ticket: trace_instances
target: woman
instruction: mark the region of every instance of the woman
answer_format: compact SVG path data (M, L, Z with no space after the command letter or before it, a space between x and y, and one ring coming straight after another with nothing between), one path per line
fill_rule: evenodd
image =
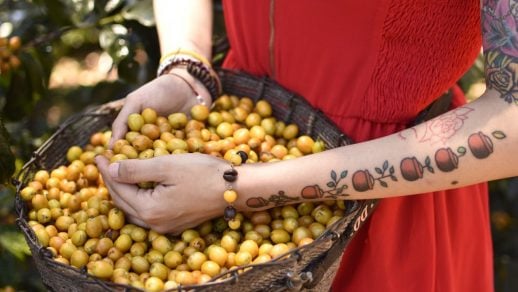
M339 125L357 144L281 163L237 166L239 177L233 186L240 195L234 205L241 211L271 208L269 198L282 191L303 201L308 187L325 191L332 171L339 174L346 170L347 199L383 198L376 211L352 241L344 255L333 288L338 291L485 291L493 289L491 248L486 181L518 175L518 158L513 149L518 142L518 96L515 76L518 62L515 1L483 1L482 8L478 1L450 0L439 1L389 0L365 1L235 1L224 1L224 10L231 49L224 66L262 76L267 75L289 89L302 95ZM204 155L186 154L144 160L128 160L110 164L102 156L96 160L116 204L124 209L133 222L165 232L181 230L222 214L227 204L221 196L226 186L221 174L230 168L225 161ZM180 50L187 50L197 59L210 58L211 36L211 4L209 0L189 1L157 1L155 9L163 55ZM176 111L185 111L199 102L211 103L209 90L182 67L173 68L128 96L127 102L113 125L114 140L124 136L126 116L147 107L159 109L163 115ZM407 129L418 113L451 86L470 67L482 44L480 28L482 22L486 62L487 91L478 99L467 105L458 93L452 103L452 110L424 124ZM152 190L139 190L133 183L156 180L159 184ZM202 100L194 98L193 89L201 95Z

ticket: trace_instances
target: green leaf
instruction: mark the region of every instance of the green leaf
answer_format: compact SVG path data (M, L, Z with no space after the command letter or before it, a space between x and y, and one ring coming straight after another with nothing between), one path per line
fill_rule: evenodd
M155 26L155 20L153 10L152 0L144 0L142 1L137 1L132 5L126 6L122 11L122 15L125 19L130 20L136 20L141 24L145 26Z
M125 1L121 0L108 0L104 8L105 12L107 12L108 13L113 11L120 7L123 2Z
M376 167L375 170L377 173L381 175L383 172L379 167Z
M336 181L337 177L336 173L333 169L331 172L331 178L334 180L332 181Z
M349 171L345 170L341 172L340 178L342 179L346 177L348 173L348 172Z
M6 119L10 121L17 121L24 118L32 113L35 105L38 100L46 95L46 77L40 62L30 54L25 52L22 52L18 55L23 65L15 71L13 71L10 87L7 96L7 101L3 111Z
M379 181L381 186L384 187L388 187L388 184L386 182L379 180L381 181Z
M333 188L335 187L335 183L333 182L328 182L327 185L328 187Z
M78 27L85 27L93 25L97 21L98 17L94 10L96 5L95 4L95 0L91 0L73 1L70 0L65 2L71 14L70 17L71 21Z
M388 167L388 161L386 160L383 164L383 170L386 170Z
M18 231L8 228L2 228L0 231L0 246L11 253L18 259L23 260L26 256L31 254L28 246L22 233Z
M59 26L71 25L70 12L65 2L61 0L37 0L38 6L45 7L45 17L49 19L53 23Z
M497 139L502 139L506 138L506 134L501 131L494 131L493 133L492 131L492 136Z
M8 133L3 124L2 120L0 118L0 183L4 183L10 178L13 173L15 169L15 158L13 154L10 149L9 139L8 137Z

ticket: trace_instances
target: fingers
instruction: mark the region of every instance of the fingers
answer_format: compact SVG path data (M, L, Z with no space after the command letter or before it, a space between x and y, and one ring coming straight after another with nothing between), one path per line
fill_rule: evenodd
M103 176L103 180L110 192L110 195L115 204L126 212L130 215L134 217L138 217L138 213L136 208L133 206L138 206L138 202L139 198L137 195L138 191L138 187L134 185L123 184L117 182L112 179L109 173L109 169L108 160L104 157L100 155L96 157L96 162L99 170Z
M139 194L139 190L136 186L126 185L113 181L110 177L108 173L108 161L105 157L99 156L95 158L96 160L98 168L103 176L106 185L110 192L111 198L115 205L124 211L127 218L129 222L146 228L150 228L149 224L145 223L140 217L139 212L132 206L136 206L133 204L138 204L139 199L147 194ZM124 194L125 196L119 195Z
M140 226L146 228L150 229L150 226L140 219L134 216L133 216L126 214L126 216L129 222Z
M123 138L126 133L127 129L127 118L131 113L140 112L141 108L141 105L131 101L127 97L125 104L121 110L112 124L112 136L109 143L109 148L112 149L114 142L118 140Z
M167 156L162 156L144 160L136 159L132 159L124 160L113 163L108 166L107 173L115 181L124 183L133 184L144 182L163 182L167 180L168 169L167 164Z

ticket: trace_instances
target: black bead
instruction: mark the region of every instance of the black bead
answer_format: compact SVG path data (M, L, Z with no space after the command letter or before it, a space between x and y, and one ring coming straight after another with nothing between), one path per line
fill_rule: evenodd
M230 220L234 219L237 213L236 209L232 206L227 206L224 211L224 218L226 221L230 221Z
M247 153L241 150L236 152L238 153L237 154L241 157L242 163L246 163L247 159L248 161L248 157Z
M225 171L223 175L224 180L228 182L232 182L236 181L238 175L237 171L233 168L229 170L227 170Z

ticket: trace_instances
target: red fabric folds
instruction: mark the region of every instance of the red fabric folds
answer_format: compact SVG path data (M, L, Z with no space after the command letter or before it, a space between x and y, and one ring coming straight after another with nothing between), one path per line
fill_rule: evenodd
M268 75L289 89L307 98L310 103L324 112L357 142L369 140L396 132L404 128L423 109L447 89L468 69L479 52L481 44L479 6L479 0L438 0L434 1L414 0L328 1L302 0L252 1L224 0L224 10L231 49L225 63L225 67L243 70L261 76ZM492 253L486 183L448 191L387 199L382 202L346 251L333 287L335 291L487 291L493 290ZM455 90L454 106L464 103L462 94Z

